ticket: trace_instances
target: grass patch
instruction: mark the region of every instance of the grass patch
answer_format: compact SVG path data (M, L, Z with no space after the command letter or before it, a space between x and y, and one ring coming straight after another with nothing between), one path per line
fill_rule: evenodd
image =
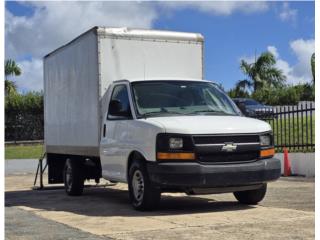
M36 159L40 158L43 153L43 146L42 144L39 144L35 145L21 145L9 146L5 146L5 159Z

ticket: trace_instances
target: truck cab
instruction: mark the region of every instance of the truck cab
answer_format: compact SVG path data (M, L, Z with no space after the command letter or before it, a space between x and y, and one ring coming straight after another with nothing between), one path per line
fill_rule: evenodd
M272 133L270 125L262 121L242 116L239 110L229 97L215 84L211 81L195 79L157 79L153 80L123 80L114 82L107 91L107 99L108 105L103 121L100 146L100 156L103 178L113 181L128 183L131 202L136 209L154 208L159 201L161 192L170 191L184 192L191 194L234 192L235 197L242 203L255 204L263 199L266 191L267 182L275 180L280 177L280 163L278 159L273 158L274 152Z

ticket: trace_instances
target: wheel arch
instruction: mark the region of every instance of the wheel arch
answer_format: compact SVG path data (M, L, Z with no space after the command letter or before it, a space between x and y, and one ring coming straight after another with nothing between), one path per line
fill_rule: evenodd
M138 160L144 162L146 161L146 158L140 151L134 150L132 151L131 151L129 155L127 160L126 173L126 179L128 183L129 170L131 165L131 164L134 160Z

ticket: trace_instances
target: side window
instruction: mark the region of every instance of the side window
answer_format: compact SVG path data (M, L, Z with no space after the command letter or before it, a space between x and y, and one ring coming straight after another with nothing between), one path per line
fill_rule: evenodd
M108 119L113 120L128 119L132 119L132 115L131 113L129 99L126 85L118 85L114 87L110 101L109 105L108 114Z

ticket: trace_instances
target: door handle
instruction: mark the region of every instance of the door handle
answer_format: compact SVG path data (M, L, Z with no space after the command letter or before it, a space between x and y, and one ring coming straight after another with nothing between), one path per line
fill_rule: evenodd
M103 129L103 137L107 136L106 135L106 124L104 124Z

